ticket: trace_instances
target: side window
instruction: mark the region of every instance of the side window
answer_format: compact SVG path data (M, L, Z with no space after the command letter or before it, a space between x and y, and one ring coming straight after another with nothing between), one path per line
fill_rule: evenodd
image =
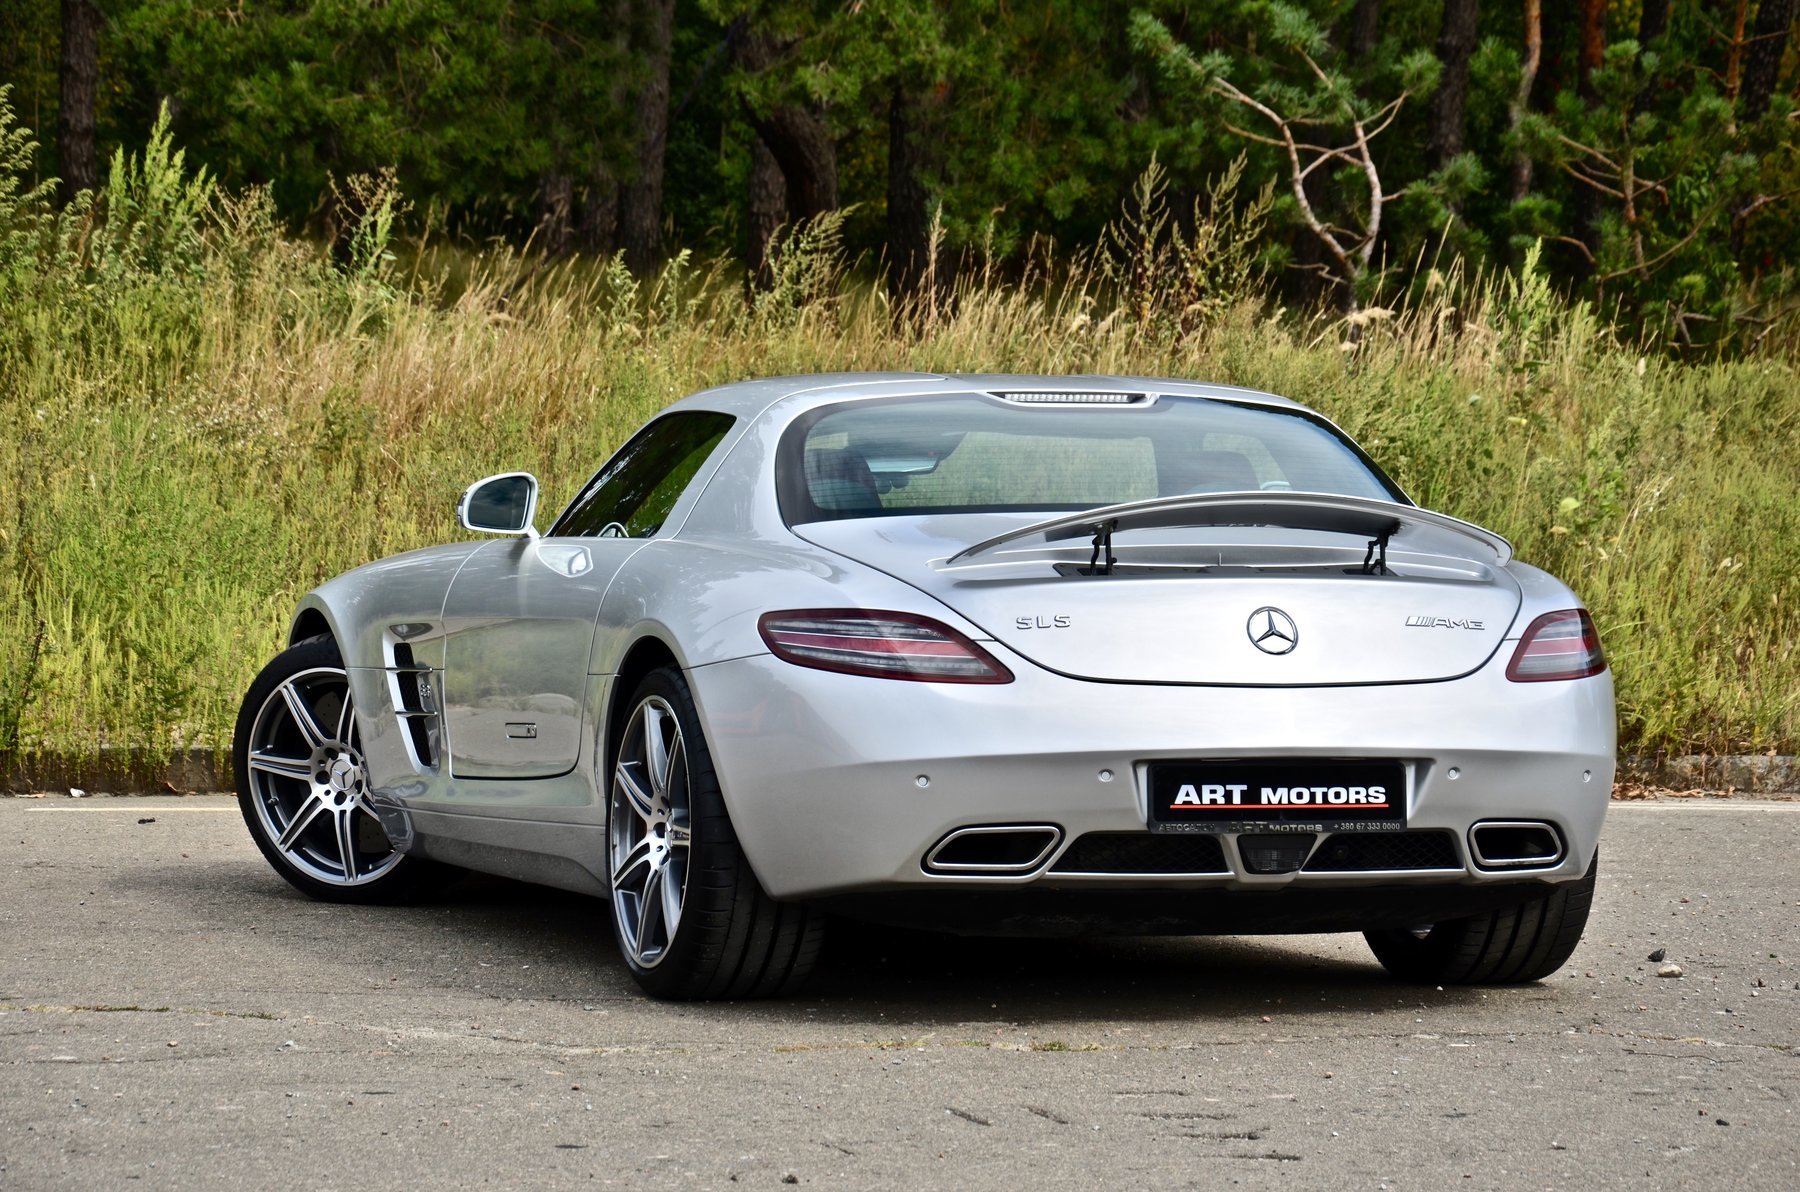
M652 537L699 469L736 421L729 415L703 412L670 414L651 423L630 440L588 484L551 529L551 535L574 536Z

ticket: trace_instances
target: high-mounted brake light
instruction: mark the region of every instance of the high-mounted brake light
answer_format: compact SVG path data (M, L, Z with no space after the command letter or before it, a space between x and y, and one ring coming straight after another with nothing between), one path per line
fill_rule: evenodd
M766 613L758 620L759 633L776 656L795 665L850 674L920 681L960 683L1011 683L1013 673L966 636L934 620L913 614L849 609L804 609Z
M1020 404L1099 405L1127 405L1143 403L1148 395L1141 393L1081 391L1002 391L994 394L1003 400Z
M1574 679L1593 675L1605 670L1607 665L1596 628L1586 610L1575 609L1546 613L1536 618L1523 635L1505 672L1510 681L1525 682Z

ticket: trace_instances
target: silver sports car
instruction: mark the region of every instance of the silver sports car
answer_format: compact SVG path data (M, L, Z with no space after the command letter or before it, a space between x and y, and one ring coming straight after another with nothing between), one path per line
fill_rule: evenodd
M987 934L1364 932L1380 964L1411 982L1536 981L1563 965L1585 927L1614 767L1614 689L1592 620L1567 586L1516 559L1503 537L1415 505L1347 435L1307 407L1257 391L1146 378L882 374L772 379L708 389L671 406L633 436L540 534L535 478L514 472L476 482L457 508L463 527L499 537L401 554L333 578L302 599L285 649L251 684L236 727L234 764L245 822L275 871L312 897L342 901L395 901L448 864L605 896L625 964L649 993L681 998L761 996L791 990L815 962L828 915Z

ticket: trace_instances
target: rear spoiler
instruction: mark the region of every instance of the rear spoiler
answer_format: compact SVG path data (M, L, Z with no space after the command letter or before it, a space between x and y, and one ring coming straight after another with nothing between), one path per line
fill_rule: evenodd
M1509 541L1470 523L1418 507L1379 500L1331 494L1283 492L1242 492L1174 496L1100 507L1027 525L973 544L944 560L943 566L952 566L1009 543L1036 536L1052 542L1091 537L1098 556L1117 532L1140 529L1223 526L1265 526L1341 533L1369 539L1372 554L1378 543L1384 554L1387 540L1405 525L1427 526L1455 533L1492 549L1499 565L1513 557Z

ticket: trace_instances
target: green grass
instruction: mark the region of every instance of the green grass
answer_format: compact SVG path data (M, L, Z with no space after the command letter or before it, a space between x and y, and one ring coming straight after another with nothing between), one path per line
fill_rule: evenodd
M790 252L776 290L747 307L734 274L681 260L641 286L609 262L548 264L510 254L411 245L403 264L379 233L362 238L346 264L282 233L259 195L227 196L188 176L164 139L140 162L118 161L101 218L86 207L53 216L42 198L0 186L0 752L225 746L242 690L280 645L294 600L326 576L380 555L456 537L451 504L468 481L496 470L529 469L546 480L545 507L557 507L643 418L692 389L753 376L863 369L1132 373L1215 380L1280 392L1321 408L1361 440L1417 500L1507 534L1523 558L1568 580L1593 607L1618 678L1623 747L1652 754L1800 749L1800 373L1788 358L1681 364L1642 351L1548 293L1538 276L1448 280L1427 305L1352 327L1275 312L1252 291L1211 296L1204 321L1151 301L1120 302L1099 259L1036 262L1023 280L970 269L943 304L898 316L878 286L840 270L829 226Z

